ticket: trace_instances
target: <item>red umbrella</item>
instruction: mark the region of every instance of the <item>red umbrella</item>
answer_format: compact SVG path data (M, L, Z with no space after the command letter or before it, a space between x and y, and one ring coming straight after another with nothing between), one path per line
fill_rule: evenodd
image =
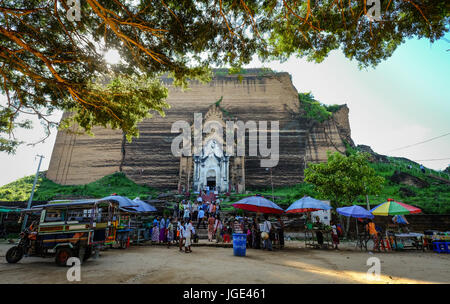
M261 196L252 196L243 199L231 205L235 208L250 211L264 213L275 213L279 214L284 213L284 210L277 205L271 201Z

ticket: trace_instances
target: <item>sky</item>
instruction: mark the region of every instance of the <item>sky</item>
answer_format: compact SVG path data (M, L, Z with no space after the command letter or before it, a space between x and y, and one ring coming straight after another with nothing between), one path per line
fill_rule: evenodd
M292 58L283 63L273 63L263 65L278 71L290 72L294 85L299 92L312 92L316 99L325 104L347 104L350 110L349 116L352 138L356 144L369 145L375 152L387 155L404 157L417 161L427 167L437 170L444 170L450 163L450 112L450 94L448 88L450 84L450 50L450 35L446 35L446 40L442 39L432 44L426 40L409 40L398 48L391 57L374 68L360 70L355 61L350 61L339 51L335 51L328 56L326 60L319 64L308 62L304 59ZM448 135L429 142L404 149L396 149L409 145L415 144L444 134ZM254 60L249 67L262 67L261 62ZM445 159L439 161L434 159Z
M291 74L294 85L299 92L312 92L316 99L325 104L347 104L350 110L349 119L354 143L368 145L377 153L408 158L417 161L427 167L437 170L444 170L450 163L450 135L422 144L391 152L395 149L427 140L450 132L450 94L448 88L450 84L450 50L450 34L442 39L432 44L426 40L409 40L399 47L391 57L374 68L360 70L355 61L350 61L339 51L332 52L323 62L318 64L294 57L283 63L271 62L262 64L256 58L245 68L258 67L267 67L277 71L283 71ZM44 143L33 146L22 145L13 156L0 152L0 186L25 176L35 174L39 161L37 154L44 155L40 171L47 170L57 133L56 129ZM35 142L44 136L43 130L35 118L35 129L17 132L17 137L27 142ZM105 55L111 63L118 61L118 52L113 51ZM53 119L58 121L63 113L56 113ZM445 159L438 161L427 160Z

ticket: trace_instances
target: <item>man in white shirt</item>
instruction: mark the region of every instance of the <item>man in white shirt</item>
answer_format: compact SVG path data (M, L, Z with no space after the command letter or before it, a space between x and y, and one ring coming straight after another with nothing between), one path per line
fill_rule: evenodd
M265 220L261 230L262 232L266 232L269 236L265 241L264 239L264 249L269 249L267 250L272 251L272 245L270 237L270 233L272 229L272 225L270 221L268 220L268 216L266 215L264 216Z
M193 233L193 228L192 221L190 220L188 220L185 225L184 229L185 247L185 252L187 253L192 252L191 247L191 237Z

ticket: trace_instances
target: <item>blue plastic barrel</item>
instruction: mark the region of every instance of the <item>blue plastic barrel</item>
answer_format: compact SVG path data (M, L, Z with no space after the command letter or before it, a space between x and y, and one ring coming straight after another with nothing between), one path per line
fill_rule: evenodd
M246 254L246 244L247 238L246 234L240 233L234 233L233 236L233 251L235 256L245 256Z

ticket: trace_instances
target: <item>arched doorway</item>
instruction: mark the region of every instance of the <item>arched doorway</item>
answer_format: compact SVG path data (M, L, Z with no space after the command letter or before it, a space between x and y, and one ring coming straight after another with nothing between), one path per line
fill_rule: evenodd
M212 169L209 169L206 175L206 182L207 188L208 186L210 190L215 190L217 184L217 180L216 171Z

